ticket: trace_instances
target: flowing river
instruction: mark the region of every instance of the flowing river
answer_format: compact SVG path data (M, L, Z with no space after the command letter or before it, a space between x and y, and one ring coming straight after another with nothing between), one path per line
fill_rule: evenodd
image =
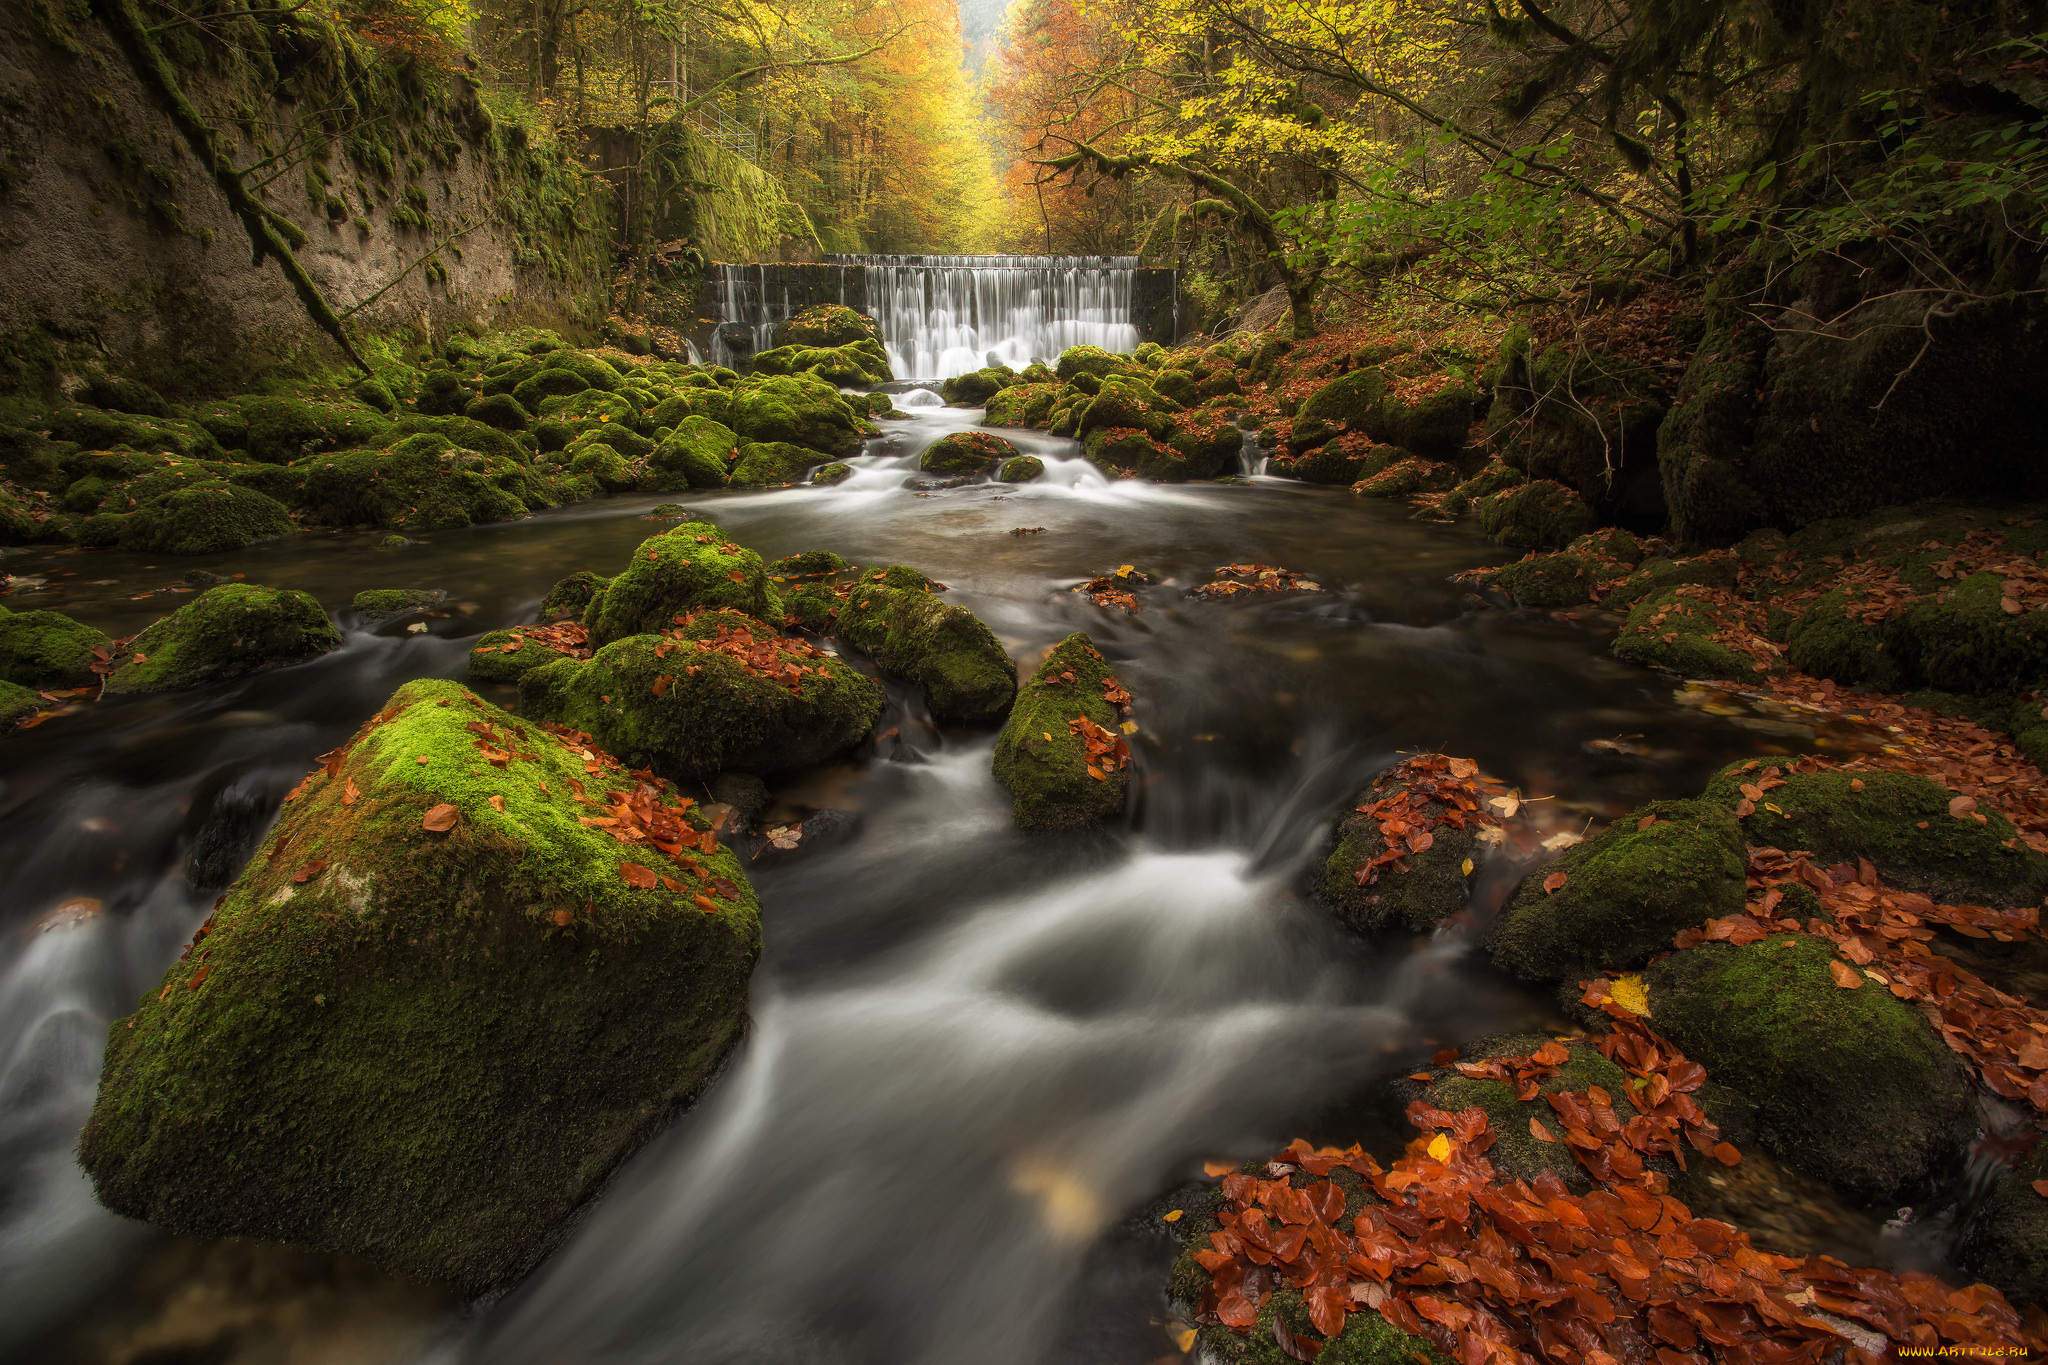
M825 547L863 564L912 563L941 580L1029 666L1069 631L1087 630L1136 698L1137 801L1127 828L1067 836L1020 835L989 769L993 732L937 730L894 684L873 758L797 775L776 788L776 819L829 807L854 813L857 837L755 865L765 933L749 1036L707 1097L631 1161L550 1261L493 1304L418 1308L406 1349L299 1359L429 1358L441 1362L917 1365L1150 1362L1175 1353L1161 1291L1174 1248L1159 1215L1207 1160L1258 1156L1294 1138L1400 1141L1373 1090L1447 1042L1559 1019L1555 1001L1504 979L1472 945L1516 874L1508 858L1483 871L1474 916L1426 938L1356 939L1304 893L1332 815L1401 750L1465 754L1542 802L1544 828L1573 830L1651 798L1693 794L1713 763L1759 750L1761 721L1680 704L1667 681L1610 660L1593 624L1481 607L1448 575L1510 557L1468 525L1425 526L1396 506L1284 481L1177 487L1107 482L1062 438L1005 432L1049 466L1040 483L914 490L916 452L980 416L925 400L870 447L845 485L686 499L765 557ZM105 1028L156 983L296 781L410 677L460 676L477 633L531 619L549 585L577 568L612 573L647 534L656 498L628 496L384 549L372 532L299 536L214 560L155 560L105 551L11 555L11 608L52 607L124 636L188 599L171 590L194 568L312 591L341 615L345 645L320 660L198 692L96 704L0 742L0 1285L0 1346L39 1359L124 1304L165 1238L98 1209L70 1149L92 1100ZM1317 576L1330 592L1201 602L1180 594L1225 561L1261 561ZM442 587L449 601L425 633L355 623L345 604L370 587ZM1139 615L1102 609L1067 587L1127 563L1154 577Z

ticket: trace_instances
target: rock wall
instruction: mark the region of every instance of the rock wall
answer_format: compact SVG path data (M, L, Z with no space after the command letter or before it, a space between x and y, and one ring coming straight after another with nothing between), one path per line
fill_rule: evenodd
M162 39L182 89L213 125L263 202L306 234L297 259L361 338L400 329L437 338L456 324L594 325L601 320L609 260L610 199L590 193L591 177L560 150L530 146L521 128L497 126L468 80L405 61L394 63L352 36L304 19L240 20L223 35L172 25ZM176 394L246 383L268 370L333 364L340 351L319 333L275 262L252 265L250 236L152 88L91 8L71 0L29 0L6 6L0 32L0 258L8 263L0 300L0 390L48 390L82 366L122 370Z

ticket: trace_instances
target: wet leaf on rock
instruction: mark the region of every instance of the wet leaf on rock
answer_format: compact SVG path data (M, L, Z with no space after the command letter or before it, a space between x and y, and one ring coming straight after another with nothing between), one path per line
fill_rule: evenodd
M430 808L425 814L422 820L422 827L431 832L447 832L456 824L460 814L459 806L449 803L441 803Z

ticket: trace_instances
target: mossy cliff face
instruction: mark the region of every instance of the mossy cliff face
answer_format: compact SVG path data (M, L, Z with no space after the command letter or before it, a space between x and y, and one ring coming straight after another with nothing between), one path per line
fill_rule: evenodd
M1016 823L1024 829L1061 829L1097 824L1123 813L1131 774L1127 743L1119 737L1113 741L1120 753L1092 759L1083 733L1073 725L1079 717L1111 735L1118 735L1123 712L1105 697L1105 684L1116 685L1109 667L1086 633L1076 633L1059 642L1018 692L1013 709L998 738L993 759L992 774L1012 793Z
M38 690L84 686L94 682L95 651L111 651L111 640L103 633L55 611L12 612L0 606L0 679L26 688Z
M519 677L522 713L584 731L610 752L685 779L702 779L728 769L765 773L822 762L862 742L881 712L886 698L875 681L803 641L782 639L775 629L735 611L707 611L666 633L635 635L606 644L586 662L557 657Z
M1017 693L1016 666L990 629L965 609L944 603L931 593L922 574L903 565L861 580L839 608L838 629L841 640L873 658L884 673L921 686L932 714L942 720L984 721L1006 715Z
M238 676L267 667L310 659L340 645L340 634L315 598L306 592L265 588L247 584L226 584L207 591L136 635L104 687L107 695L134 694L187 688Z
M699 1093L741 1032L759 939L758 905L733 855L719 847L675 860L580 821L646 788L611 765L440 680L404 686L331 767L312 776L189 952L110 1034L98 1101L81 1137L80 1158L106 1206L176 1233L254 1236L368 1257L398 1273L478 1291L511 1278L543 1253L563 1222L676 1106ZM656 836L701 840L697 821L663 788L645 825ZM441 805L457 808L445 833L422 827Z
M601 646L632 635L658 634L670 628L676 616L699 610L727 609L761 620L780 620L780 611L759 554L728 540L724 532L713 523L692 521L641 542L624 569L612 579L600 597L593 597L586 619L592 645Z
M1870 981L1851 991L1837 985L1829 971L1834 949L1824 939L1782 934L1740 947L1711 942L1671 955L1646 972L1651 1027L1755 1104L1758 1133L1773 1152L1797 1170L1866 1198L1893 1195L1959 1150L1971 1117L1970 1087L1963 1067L1922 1014Z
M1537 868L1524 880L1495 929L1491 947L1497 962L1525 978L1574 982L1606 968L1632 966L1669 947L1676 933L1712 918L1740 912L1746 895L1742 832L1726 809L1707 801L1655 802L1620 818L1595 837L1566 851L1554 864ZM1558 873L1567 879L1553 892L1546 892L1543 883Z

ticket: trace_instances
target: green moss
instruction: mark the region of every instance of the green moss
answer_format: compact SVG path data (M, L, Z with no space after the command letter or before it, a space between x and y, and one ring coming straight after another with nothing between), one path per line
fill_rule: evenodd
M879 328L873 321L850 307L837 304L822 304L809 307L774 327L772 339L776 346L836 347L866 340L879 340Z
M821 466L814 470L811 477L812 485L833 486L846 480L854 472L850 466L842 462L835 461Z
M1410 497L1418 493L1446 491L1458 480L1456 470L1449 464L1426 465L1422 459L1404 456L1389 463L1375 473L1352 483L1352 491L1362 496L1382 498ZM1400 447L1387 447L1398 451Z
M1062 391L1060 385L1048 383L1018 383L1003 388L986 399L983 425L991 427L1030 428L1045 428L1050 422L1053 410Z
M549 398L579 394L591 387L587 379L571 370L551 367L540 370L510 389L511 396L528 412L543 412L543 401Z
M2028 689L2048 678L2048 611L2037 610L2009 613L2002 608L2006 581L1995 573L1972 573L1939 596L1908 604L1889 634L1894 648L1911 676L1929 686L1967 693Z
M648 414L648 422L655 427L677 427L690 417L702 417L724 428L730 418L732 405L731 395L721 388L692 386L678 390L660 401Z
M518 464L530 464L530 454L512 437L495 427L465 416L450 416L435 418L408 415L394 422L394 429L399 435L438 434L445 437L455 446Z
M928 708L939 719L969 721L993 720L1008 712L1017 690L1015 665L990 629L965 609L946 604L925 589L895 587L863 580L840 607L838 631L843 641L872 657L884 673L924 687Z
M491 631L479 638L468 656L468 674L472 681L487 683L516 683L529 672L568 657L556 650L527 641L521 629ZM517 648L506 650L517 641Z
M90 685L94 680L95 650L109 651L112 643L105 634L58 612L43 610L15 613L0 607L0 679L32 689L55 689Z
M732 487L774 487L800 482L808 469L819 462L817 453L804 447L783 442L757 442L740 445L740 459L732 468L730 481Z
M1527 549L1560 548L1595 528L1596 522L1591 510L1576 492L1552 480L1535 480L1515 488L1478 498L1476 503L1482 528L1488 536L1510 547Z
M205 480L165 495L142 506L126 517L120 536L121 547L142 552L178 555L214 554L240 549L264 539L292 533L297 529L284 506L266 494L218 480Z
M1575 1192L1585 1193L1593 1184L1563 1141L1564 1126L1544 1100L1518 1101L1512 1088L1500 1081L1467 1077L1447 1068L1422 1092L1429 1103L1452 1114L1476 1105L1487 1113L1497 1142L1486 1154L1497 1170L1510 1179L1532 1181L1545 1172L1554 1174ZM1629 1099L1635 1088L1627 1074L1584 1041L1565 1044L1569 1055L1558 1074L1538 1082L1539 1096L1571 1091L1582 1094L1596 1085L1610 1094L1617 1117L1626 1123L1638 1113ZM1548 1036L1531 1034L1484 1040L1464 1047L1462 1061L1526 1057L1552 1040ZM1544 1144L1529 1129L1530 1118L1540 1119L1558 1141Z
M1006 483L1021 483L1033 481L1043 476L1045 469L1043 461L1036 456L1020 455L1005 460L998 469L997 480Z
M1756 1105L1758 1132L1771 1151L1797 1170L1863 1197L1883 1198L1924 1175L1955 1150L1971 1116L1970 1088L1962 1066L1921 1014L1873 982L1845 991L1831 977L1832 945L1803 935L1785 935L1737 948L1713 942L1675 954L1647 971L1652 1027Z
M1100 780L1088 772L1091 762L1082 737L1069 729L1069 723L1081 715L1114 735L1121 724L1121 712L1103 698L1104 681L1112 678L1111 670L1086 634L1077 632L1057 644L1022 688L995 745L992 772L1012 794L1016 824L1024 829L1061 829L1097 824L1123 813L1130 774L1129 764L1102 771Z
M835 385L852 386L889 383L894 379L885 349L879 341L864 336L860 340L836 347L787 346L761 351L753 359L753 373L765 375L808 373Z
M815 764L847 750L864 739L885 704L879 685L838 660L778 643L774 665L804 668L797 692L750 670L736 659L696 643L718 629L740 630L760 641L778 641L777 630L733 611L705 613L666 636L636 635L604 645L586 662L559 660L525 674L520 681L522 711L537 718L558 721L589 733L605 748L631 763L649 763L682 779L700 779L729 768L763 773Z
M1055 372L1060 381L1071 383L1078 375L1088 375L1099 378L1112 374L1144 374L1143 369L1127 358L1090 345L1081 345L1069 348L1063 352L1056 363Z
M830 458L849 459L859 454L870 427L864 414L857 411L832 385L808 374L780 376L750 376L733 397L730 426L743 441L764 443L781 442L803 446Z
M531 414L510 394L498 394L479 397L467 404L461 415L502 431L521 431L529 424Z
M797 588L784 597L785 623L816 633L823 633L831 630L836 621L841 601L830 587L816 584Z
M389 450L347 450L309 458L292 467L304 475L304 487L299 496L310 523L335 526L372 525L411 530L428 530L513 520L533 509L555 505L553 497L540 477L525 465L454 447L444 436L423 434L406 438Z
M919 468L925 472L943 475L989 474L1001 462L1017 456L1016 448L1005 439L984 431L962 431L945 436L926 449L920 456Z
M301 661L339 646L340 635L314 597L305 592L234 583L213 587L132 638L126 658L106 680L106 695L134 694L187 688L240 675L270 666Z
M600 646L629 636L658 634L670 628L676 616L698 610L727 609L762 620L779 619L780 612L770 613L771 590L759 554L727 540L723 531L709 522L687 522L646 540L636 548L627 567L611 580L601 598L594 598L586 617L593 646Z
M372 589L358 592L351 601L352 608L368 620L380 620L431 607L445 600L447 594L441 590L407 589Z
M2048 888L2048 859L2017 842L2015 829L2004 817L1987 808L1957 818L1948 812L1954 794L1931 780L1910 774L1883 772L1787 774L1785 784L1765 793L1755 812L1741 821L1744 838L1751 844L1809 851L1820 866L1869 858L1887 884L1927 894L1940 901L2005 907L2037 903ZM1761 772L1734 770L1715 779L1703 798L1733 811L1742 782L1754 783Z
M1367 432L1380 427L1387 387L1384 374L1375 366L1352 371L1327 383L1308 396L1294 414L1292 444L1298 451L1320 445L1347 431Z
M649 491L678 491L688 488L718 488L727 485L730 462L738 456L739 440L732 430L707 416L685 416L657 445L647 461Z
M1291 1334L1310 1343L1319 1341L1300 1290L1284 1284L1262 1303L1255 1325L1242 1334L1220 1326L1201 1330L1202 1359L1221 1365L1294 1365L1280 1349L1271 1324L1277 1316L1285 1321ZM1343 1332L1334 1339L1322 1340L1316 1365L1451 1365L1451 1359L1429 1341L1403 1333L1378 1313L1365 1308L1348 1314Z
M1886 652L1883 628L1864 624L1848 590L1837 588L1816 601L1792 622L1786 634L1786 659L1793 668L1855 687L1887 691L1897 690L1900 682L1896 656Z
M946 379L941 386L941 395L948 406L983 407L998 393L1019 383L1021 376L1007 366L992 366Z
M45 704L36 691L9 681L0 680L0 729L10 727L43 709Z
M1500 964L1528 979L1573 981L1608 968L1633 966L1670 947L1676 933L1712 918L1740 912L1745 902L1745 864L1741 831L1725 808L1705 800L1656 802L1625 815L1595 837L1566 851L1554 864L1531 871L1507 907L1492 936L1493 955ZM1553 873L1565 873L1568 882L1552 894L1541 885ZM1639 829L1639 821L1653 817L1655 823Z
M1476 851L1471 833L1446 825L1435 828L1432 846L1421 854L1407 856L1405 873L1386 866L1373 886L1361 887L1354 876L1358 867L1386 850L1386 842L1374 818L1348 810L1334 830L1334 846L1326 857L1318 892L1353 930L1367 934L1395 925L1423 931L1465 907L1468 889L1462 863ZM1441 815L1443 806L1432 802L1423 807L1431 820ZM1362 804L1376 794L1368 790L1355 804Z
M545 622L570 617L579 617L590 604L597 592L607 586L611 580L588 570L580 570L558 581L541 602L541 617Z
M1144 380L1129 376L1113 375L1103 380L1094 397L1078 410L1076 433L1083 436L1097 429L1123 429L1142 430L1155 437L1164 438L1171 430L1171 413L1178 410L1178 405L1163 397Z
M1503 566L1488 575L1487 582L1512 594L1521 605L1542 609L1568 608L1591 601L1593 585L1579 556L1565 553L1533 554L1520 561Z
M243 399L240 405L247 424L247 450L252 459L284 465L322 450L379 444L388 441L395 432L385 416L364 405L313 402L285 397Z
M98 1099L79 1152L107 1206L180 1233L253 1236L370 1257L397 1273L477 1291L518 1274L634 1147L707 1083L743 1028L748 978L759 951L759 906L729 851L692 856L733 891L706 914L694 900L707 887L644 846L624 846L578 819L633 782L587 771L584 753L478 700L454 682L410 682L352 742L337 774L313 777L272 838L281 855L256 857L214 914L209 932L111 1035ZM629 861L676 878L681 890L634 888L619 871ZM487 726L513 756L503 770L485 761L471 724ZM447 802L460 814L446 834L422 829L425 811Z
M218 458L224 451L208 430L196 422L111 413L87 408L64 407L50 413L46 428L52 438L61 442L71 442L92 451L121 447L148 453L164 451L186 458Z
M1752 659L1710 638L1717 632L1740 628L1740 619L1733 609L1708 598L1689 595L1682 589L1668 589L1636 604L1610 648L1614 655L1629 662L1672 670L1686 677L1751 681L1756 675Z
M587 436L573 441L566 453L566 465L571 474L590 476L604 491L615 493L633 488L639 480L627 460L611 445Z
M2033 1154L2014 1171L1999 1174L1969 1224L1957 1257L1959 1269L1999 1289L2014 1306L2048 1303L2048 1202L2035 1192L2032 1183L2048 1177L2048 1146L2038 1146Z
M1676 560L1661 556L1654 556L1640 561L1635 571L1608 592L1603 599L1606 605L1619 609L1628 608L1648 597L1678 586L1695 585L1731 590L1736 586L1736 571L1734 563L1726 559L1693 558Z

